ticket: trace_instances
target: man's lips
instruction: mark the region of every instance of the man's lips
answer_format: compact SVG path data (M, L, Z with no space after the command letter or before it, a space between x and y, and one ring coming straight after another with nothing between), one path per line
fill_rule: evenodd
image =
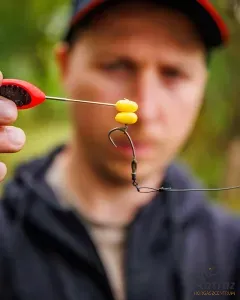
M134 147L136 152L136 156L138 157L142 157L150 154L153 150L153 144L141 142L134 142ZM125 142L115 141L116 146L117 146L116 150L123 154L127 155L127 156L131 155L132 157L133 153L132 148L129 142Z

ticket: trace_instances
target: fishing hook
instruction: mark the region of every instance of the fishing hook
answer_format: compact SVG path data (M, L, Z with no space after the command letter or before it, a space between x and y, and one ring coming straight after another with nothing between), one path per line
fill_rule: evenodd
M134 145L132 139L127 131L128 127L126 124L124 127L119 127L113 128L113 129L109 131L108 136L109 139L112 144L116 147L118 147L117 146L113 140L111 136L114 132L119 131L124 133L127 137L131 147L133 156L132 158L131 167L132 172L131 174L132 178L132 182L133 186L135 186L138 191L140 192L138 185L137 181L136 183L136 179L137 173L136 175L137 169L137 164L136 153Z
M219 188L208 188L204 189L198 188L181 189L177 189L169 187L170 188L162 187L157 189L157 188L144 187L140 187L137 181L137 161L135 148L131 137L127 131L129 126L125 125L124 127L116 127L109 131L108 136L109 139L112 144L116 147L117 147L111 136L114 132L119 131L124 133L127 137L131 147L132 151L132 159L131 166L132 174L131 172L133 186L137 189L138 192L143 193L148 193L165 191L170 192L181 192L200 191L220 191L227 190L240 189L240 186L236 186Z

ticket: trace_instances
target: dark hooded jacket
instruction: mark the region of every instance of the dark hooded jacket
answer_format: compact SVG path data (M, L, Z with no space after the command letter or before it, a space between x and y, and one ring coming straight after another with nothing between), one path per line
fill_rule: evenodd
M239 287L240 281L240 220L229 215L220 209L209 204L203 192L161 192L148 204L141 209L128 227L125 258L126 300L219 299L240 299ZM61 147L43 157L23 164L17 169L13 180L6 185L0 207L0 300L113 300L113 295L106 273L95 246L81 220L73 211L66 211L61 208L53 192L44 180L44 175L57 153L61 151ZM167 187L182 188L198 188L197 184L193 182L189 173L176 165L172 165L168 168L163 185Z

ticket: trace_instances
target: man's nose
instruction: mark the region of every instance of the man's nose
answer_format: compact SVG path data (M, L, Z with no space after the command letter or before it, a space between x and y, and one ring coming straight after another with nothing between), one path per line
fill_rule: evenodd
M137 112L139 120L144 122L148 121L153 121L157 119L161 113L161 98L164 97L164 93L163 89L161 85L160 79L156 71L152 70L149 70L144 72L139 76L136 89L136 100L139 106L138 112Z

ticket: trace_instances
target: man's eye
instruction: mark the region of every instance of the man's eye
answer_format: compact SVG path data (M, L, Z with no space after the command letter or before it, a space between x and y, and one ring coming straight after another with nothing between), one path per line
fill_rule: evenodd
M113 62L111 63L106 63L101 65L101 67L103 70L110 71L131 71L133 70L133 66L130 63L126 62Z
M176 78L180 78L182 76L182 72L180 70L172 68L167 68L163 70L162 73L164 77L173 79Z

